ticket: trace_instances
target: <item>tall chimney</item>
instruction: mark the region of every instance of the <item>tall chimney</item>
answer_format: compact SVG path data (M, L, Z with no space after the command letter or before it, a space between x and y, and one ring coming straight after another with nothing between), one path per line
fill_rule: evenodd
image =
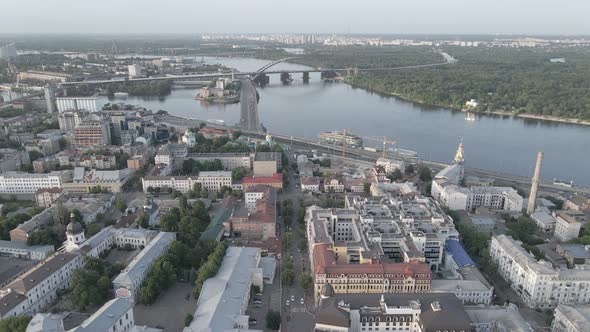
M539 181L542 164L543 156L543 152L538 152L536 165L532 181L529 199L528 202L527 212L530 216L530 214L534 213L536 207L536 203Z

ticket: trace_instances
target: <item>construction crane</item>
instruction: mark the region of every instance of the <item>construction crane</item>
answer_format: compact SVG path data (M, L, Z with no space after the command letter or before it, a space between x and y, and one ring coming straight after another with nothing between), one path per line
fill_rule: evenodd
M398 140L393 140L389 139L385 136L382 137L363 137L363 140L368 140L373 141L382 142L382 158L386 158L387 144L390 144L392 149L396 144Z

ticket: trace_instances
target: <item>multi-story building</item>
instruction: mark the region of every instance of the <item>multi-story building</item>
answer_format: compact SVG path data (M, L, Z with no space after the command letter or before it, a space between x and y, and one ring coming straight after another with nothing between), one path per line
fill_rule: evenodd
M142 72L143 68L138 64L133 64L128 66L128 70L129 78L133 79L134 78L142 77L143 73Z
M266 177L271 176L276 173L281 169L282 165L282 158L281 153L277 152L256 152L254 156L253 163L253 177Z
M58 121L60 130L67 132L71 132L82 122L83 118L81 112L75 111L67 111L58 114Z
M417 332L472 332L471 321L461 302L451 294L334 294L331 285L327 285L323 291L315 321L314 331L329 332L398 331Z
M19 171L24 166L30 165L31 163L29 155L26 151L21 151L13 149L6 148L4 149L0 149L0 172Z
M110 144L111 140L110 130L108 122L101 120L90 120L82 122L76 127L74 129L74 136L73 134L72 144L77 147L100 147Z
M94 112L98 111L97 101L97 97L57 97L56 101L58 112L61 113L68 111L76 111L83 110L87 111Z
M307 233L309 252L315 286L314 294L317 298L323 285L329 283L333 285L336 293L411 293L430 292L431 270L424 257L409 238L402 234L393 235L399 228L391 227L383 229L392 222L375 223L364 217L353 208L339 209L323 209L313 206L306 210ZM368 207L375 216L380 215L376 208ZM391 237L384 238L384 234L391 234ZM372 226L367 228L360 224Z
M463 210L470 211L479 207L484 207L495 210L505 210L518 212L522 210L524 198L520 196L516 190L510 187L476 186L469 188L461 187L446 180L435 179L432 183L432 196L445 206L452 210Z
M198 298L193 320L183 331L188 332L213 331L230 331L234 330L249 331L249 316L245 314L250 300L252 286L257 286L262 292L264 285L263 279L264 269L262 262L260 249L245 247L229 247L216 275L205 281Z
M65 208L69 211L75 210L79 211L82 218L82 222L85 224L89 224L95 221L98 215L106 213L109 208L111 207L115 200L115 195L108 193L76 193L74 194L69 194L63 195L60 199L64 208Z
M81 255L72 253L62 253L53 256L37 265L33 268L22 275L5 287L0 292L0 319L22 315L33 315L45 308L58 298L57 292L69 287L72 278L75 271L83 266L83 260Z
M10 171L0 174L0 193L7 194L35 194L39 188L62 188L65 182L71 179L71 171L58 171L42 174L36 174Z
M224 170L232 170L240 167L245 168L249 170L252 168L252 159L250 153L198 153L194 154L186 154L185 160L191 159L197 161L201 162L208 161L220 160Z
M582 227L582 220L578 220L575 215L570 214L565 211L559 211L554 213L555 219L556 221L554 234L560 241L565 242L578 238L580 234Z
M88 239L81 241L77 241L74 239L68 239L64 244L65 250L69 252L80 252L86 256L98 258L104 252L115 246L121 248L129 246L136 249L145 247L157 234L156 231L141 229L119 228L115 228L112 226L108 226Z
M590 302L590 270L582 269L554 269L551 264L543 260L537 261L534 256L523 249L520 243L505 234L492 237L490 252L492 259L498 266L498 271L511 285L529 307L553 308L560 304L578 305Z
M276 189L266 186L259 186L257 187L249 188L245 195L246 202L244 206L235 209L228 221L229 233L242 239L260 241L265 241L270 238L277 236L276 229Z
M590 324L590 305L586 304L584 305L569 305L559 304L554 312L554 319L552 323L551 330L553 332L584 332L589 330Z
M142 179L144 193L147 192L151 189L160 188L170 188L185 193L193 189L194 185L198 183L206 190L214 191L218 191L223 187L232 187L232 174L228 171L214 171L212 172L200 172L198 176L147 176Z
M149 243L131 262L113 281L113 286L115 290L123 288L130 292L132 298L135 298L138 294L140 288L149 270L155 261L168 250L169 246L176 238L176 234L168 232L159 232Z
M147 155L143 154L136 154L127 160L127 168L137 170L142 168L146 165L147 161Z
M46 208L51 207L54 202L60 197L61 197L63 193L63 189L59 188L42 188L38 189L35 195L36 202L38 206Z
M178 144L170 143L161 147L158 151L155 157L155 163L158 164L172 165L174 168L180 166L184 160L187 155L188 151L186 144Z
M196 144L196 134L192 131L189 129L187 129L184 134L181 138L182 142L185 144L190 148L195 146Z

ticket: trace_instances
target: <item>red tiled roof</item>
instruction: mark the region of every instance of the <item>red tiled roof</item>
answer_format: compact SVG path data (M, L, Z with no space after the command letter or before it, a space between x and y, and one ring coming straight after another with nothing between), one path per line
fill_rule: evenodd
M317 245L313 248L314 264L314 270L316 274L402 274L406 277L411 277L417 279L431 279L431 271L428 264L422 263L418 261L414 261L407 263L385 263L378 261L374 263L356 264L337 264L334 252L329 244L322 243ZM425 277L417 277L422 274Z
M242 184L256 184L275 183L282 183L283 181L283 177L282 173L274 173L272 176L268 177L244 177L242 180Z
M319 185L320 183L320 178L318 177L302 177L301 180L301 184L304 185Z
M38 194L48 192L46 193L50 193L54 194L63 192L63 189L59 188L39 188L36 193Z

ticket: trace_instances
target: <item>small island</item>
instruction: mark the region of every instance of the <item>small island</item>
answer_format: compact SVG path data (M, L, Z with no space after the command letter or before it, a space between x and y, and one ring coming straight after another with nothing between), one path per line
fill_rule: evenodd
M239 102L239 94L241 83L237 80L232 80L228 78L219 78L219 79L212 81L208 86L201 88L195 99L215 103L227 104Z

